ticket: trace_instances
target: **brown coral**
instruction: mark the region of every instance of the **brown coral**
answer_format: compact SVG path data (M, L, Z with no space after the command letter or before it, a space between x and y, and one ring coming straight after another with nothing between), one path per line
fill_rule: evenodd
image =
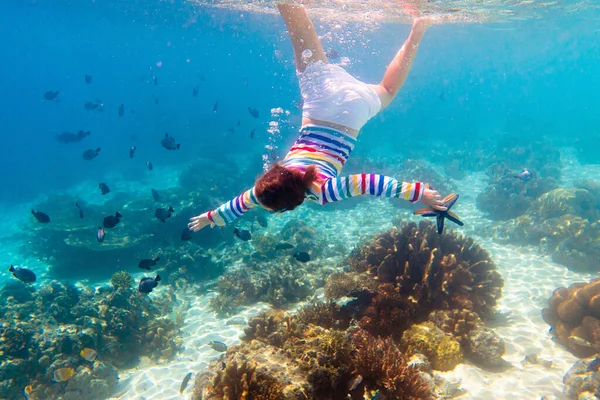
M430 387L422 378L417 369L412 366L408 366L401 351L396 346L391 339L375 338L364 330L360 330L355 333L353 341L357 349L353 358L354 372L363 377L363 383L367 389L379 389L384 398L417 399L433 399Z
M255 363L245 355L241 354L232 354L224 357L222 364L223 368L217 371L215 375L204 388L204 393L203 398L208 399L238 400L284 400L283 389L276 379L270 376L268 372L263 369L258 369Z
M321 327L330 329L333 328L339 328L342 324L339 318L339 306L332 302L318 302L306 305L299 310L297 314L297 317L300 322L304 324L313 324Z
M469 310L462 310L454 309L452 310L438 310L431 313L430 314L428 319L445 332L450 334L461 343L466 339L469 333L482 323L479 317L476 313Z
M597 353L600 346L600 279L596 279L586 283L576 283L567 288L562 287L555 290L548 303L548 307L542 310L542 317L552 327L552 331L558 342L562 344L577 357L588 357Z

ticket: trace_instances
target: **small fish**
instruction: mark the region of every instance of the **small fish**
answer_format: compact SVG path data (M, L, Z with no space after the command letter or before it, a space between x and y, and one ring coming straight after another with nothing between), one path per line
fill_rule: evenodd
M306 252L301 252L293 254L293 257L298 261L304 263L310 261L310 255Z
M113 228L120 222L120 218L122 218L122 215L118 212L116 212L114 216L108 216L103 219L103 227L106 228Z
M238 119L237 122L237 126L238 128L241 124L241 119Z
M102 104L97 102L88 102L84 103L84 108L85 110L90 111L98 109Z
M156 86L158 83L157 77L153 74L152 73L151 79L152 77L153 84Z
M334 49L331 49L326 52L326 57L332 60L335 60L339 58L340 56L339 52Z
M155 104L158 105L159 103L159 98L153 94L152 95L152 96L154 99Z
M32 208L31 213L40 223L49 223L50 221L50 217L46 214L40 211L34 211Z
M63 382L67 381L74 375L75 371L73 368L62 368L55 370L53 374L54 380L57 382Z
M186 226L182 232L181 237L181 241L188 241L192 239L193 232L188 228Z
M146 161L146 165L147 169L151 171L153 170L153 166L151 162L150 161Z
M36 281L36 276L34 272L30 270L25 268L21 268L17 266L10 265L9 270L9 272L12 272L14 277L25 283L32 283Z
M156 202L161 202L162 198L159 192L155 189L151 188L151 191L153 199Z
M251 116L255 118L259 118L259 112L256 108L250 107L248 107L248 110Z
M233 134L235 131L235 129L231 127L227 129L227 132Z
M192 95L193 97L197 97L199 89L199 87L197 86L193 88Z
M572 335L567 338L569 342L575 345L584 347L588 347L596 349L600 346L590 342L587 340L578 336L574 336Z
M88 74L87 73L84 77L85 83L87 84L91 84L92 80L92 76Z
M174 138L168 135L170 134L166 133L165 132L165 136L161 141L161 145L168 150L176 150L180 149L180 144L176 143Z
M226 344L220 341L210 341L208 344L212 349L218 352L223 352L227 351L228 348Z
M157 274L156 278L154 278L146 277L141 279L139 284L138 291L141 293L148 293L152 292L152 290L158 286L158 283L161 279L160 275Z
M514 175L514 177L521 180L526 181L530 179L532 175L531 172L524 168L524 169L521 173Z
M76 202L76 206L78 209L80 218L83 219L84 217L84 213L81 207L78 203L79 202Z
M254 138L256 129L252 129L250 132L250 138L252 139Z
M96 148L98 149L89 149L83 152L82 157L83 159L87 160L91 160L97 157L101 148Z
M121 104L118 109L118 113L119 117L123 117L124 113L124 104Z
M132 146L129 151L129 155L131 159L133 159L135 154L136 148L136 146Z
M160 259L161 258L157 257L153 259L144 259L139 262L138 267L138 268L148 270L152 269L150 268L154 266L155 266Z
M180 395L183 395L183 393L187 386L193 374L191 373L193 372L189 372L184 378L180 387Z
M85 348L80 351L80 356L86 360L92 362L95 360L98 354L96 350L89 348Z
M255 215L255 220L258 224L260 226L264 228L267 228L268 226L268 219L263 215L257 215L256 217Z
M233 232L235 236L236 236L243 241L247 241L251 240L251 235L250 231L242 229L241 230L236 228L235 228Z
M49 101L53 101L57 100L58 96L59 96L60 92L56 91L48 91L44 93L44 99Z
M102 195L106 195L106 194L110 193L110 188L104 183L99 183L99 188L100 190Z
M33 386L30 384L25 387L24 392L27 398L29 398L29 396L33 390Z
M286 242L282 242L275 245L275 249L278 250L289 250L294 248L294 245L291 244Z
M57 141L64 144L75 143L79 142L82 140L92 132L88 131L79 130L76 134L69 132L64 132L55 136Z
M100 226L97 231L97 241L99 242L103 242L104 240L105 232L102 226Z
M164 223L167 219L171 217L174 210L170 205L168 209L162 208L157 208L155 211L155 217Z
M353 391L354 390L362 383L363 379L364 378L360 375L357 375L351 382L349 389L349 391Z
M594 371L598 371L598 370L600 367L600 359L597 355L594 359L589 362L589 367L588 365L589 370Z
M214 105L213 107L213 111L215 114L218 110L219 104L218 100Z

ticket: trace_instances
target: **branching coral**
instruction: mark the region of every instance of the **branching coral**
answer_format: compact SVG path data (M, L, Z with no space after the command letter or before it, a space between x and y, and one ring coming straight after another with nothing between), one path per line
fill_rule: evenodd
M362 289L357 292L356 285L350 285L351 292L345 294L358 298L341 309L360 322L371 334L399 336L411 321L422 320L433 310L446 309L458 309L472 311L484 317L491 315L501 294L503 281L488 253L468 237L459 236L454 233L438 235L433 225L423 220L418 227L413 223L405 224L400 229L380 234L373 240L354 251L349 258L350 266L355 273L368 273L362 280ZM337 290L336 294L341 294L343 290Z
M429 320L433 322L437 327L450 334L462 344L469 334L473 330L482 323L478 315L471 311L454 309L452 310L437 310L429 314Z
M331 302L324 303L322 302L315 303L306 305L299 310L297 317L300 322L304 324L312 324L327 328L340 328L341 324L339 313L340 308L335 303Z
M562 287L555 290L548 303L548 307L542 310L542 317L552 327L552 331L557 341L578 357L588 357L597 353L600 346L600 279L596 279L586 283L576 283L567 288Z
M357 349L353 357L354 373L363 377L363 383L367 389L379 389L385 398L416 399L434 399L429 385L421 377L417 369L407 365L403 355L391 339L375 338L362 329L355 333L353 341Z
M128 272L124 271L117 272L111 277L110 282L115 289L123 288L127 289L133 287L134 283L133 277Z

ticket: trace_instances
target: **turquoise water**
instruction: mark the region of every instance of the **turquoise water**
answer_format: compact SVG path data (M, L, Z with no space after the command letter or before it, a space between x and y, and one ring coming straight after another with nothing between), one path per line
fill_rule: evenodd
M257 303L286 308L310 299L331 273L347 267L350 251L372 235L402 221L419 222L408 205L363 198L323 207L311 204L277 218L260 212L238 221L237 228L252 230L253 240L243 243L232 234L233 227L206 229L184 242L180 237L190 217L214 208L250 187L263 170L264 159L281 159L295 139L302 119L291 43L273 2L169 2L17 1L4 1L0 18L2 95L0 99L2 206L0 263L33 269L38 280L30 286L21 285L8 271L1 275L1 324L3 339L21 351L3 353L0 398L23 398L26 385L35 387L29 398L68 398L75 396L136 398L124 378L135 368L187 358L197 360L195 375L218 353L197 354L189 346L220 337L208 335L196 340L190 324L199 314L213 319L252 311ZM595 278L600 260L600 183L598 176L600 53L598 6L591 2L450 2L413 3L417 10L444 19L426 32L410 74L397 99L363 128L345 173L383 173L404 180L429 182L444 195L457 191L462 197L455 210L467 222L465 228L446 227L473 236L501 260L502 246L516 246L515 260L543 259L549 272L531 312L538 331L548 330L539 313L556 287ZM407 3L369 2L317 2L308 8L326 51L336 50L342 58L335 60L360 80L376 83L410 31ZM78 354L83 347L99 350L97 370L105 370L105 391L75 389L74 381L56 382L55 370L71 367L80 378L87 365ZM312 254L312 261L303 266L272 249L283 241ZM243 285L263 273L271 276L268 290L248 297ZM99 243L95 235L104 218L119 211L123 220ZM140 278L162 276L156 291L144 297L136 292ZM134 284L120 292L108 282L119 270L133 275ZM56 134L89 130L91 134L78 143L59 143ZM81 332L94 326L94 317L107 322L92 341ZM154 217L156 208L173 206L175 212L164 224ZM160 145L166 131L182 146L170 152ZM158 265L147 272L137 268L139 260L160 257ZM45 211L53 221L40 225L29 210ZM506 277L513 273L497 260L499 271L505 274L505 291L516 286ZM534 172L531 182L513 177L526 168ZM95 160L83 160L83 151L102 148ZM538 398L551 393L541 389L531 396L515 393L516 398ZM229 345L242 332L223 330ZM254 215L267 217L269 227L259 226ZM105 182L112 191L102 196L97 185ZM60 92L55 100L43 99L47 90ZM214 295L222 295L212 308L203 308ZM172 398L152 387L153 398ZM252 279L236 274L238 269L252 271ZM279 123L278 135L268 131L273 121ZM135 341L127 358L117 355ZM122 316L127 313L146 316L134 321ZM248 113L248 106L259 110L258 119ZM152 198L151 188L161 193L159 202ZM91 111L83 106L89 102L99 105ZM510 291L509 304L520 295ZM556 363L567 369L569 358Z

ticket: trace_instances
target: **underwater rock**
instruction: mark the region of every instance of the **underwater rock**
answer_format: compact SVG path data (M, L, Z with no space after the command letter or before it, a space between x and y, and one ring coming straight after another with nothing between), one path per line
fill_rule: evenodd
M336 288L336 295L344 295L356 298L342 307L342 312L359 321L359 325L374 335L394 335L398 338L412 321L425 319L431 311L443 309L455 309L472 311L484 318L491 315L501 294L503 281L488 253L470 238L452 233L438 235L434 225L422 220L418 227L413 223L405 224L400 228L377 235L374 239L364 243L350 255L349 262L352 272L366 274L361 279L361 288L349 287L347 294ZM332 280L345 275L331 275L326 286L333 287Z
M561 287L555 290L548 302L548 306L542 310L542 316L545 322L550 325L555 339L577 357L589 357L597 353L600 346L600 279L596 279L586 283L576 283L567 288Z
M531 214L537 217L542 221L547 219L559 217L568 214L575 215L588 220L594 220L600 217L600 212L595 205L597 201L593 194L584 189L562 188L557 188L540 196L532 206Z
M483 368L491 370L501 370L511 365L501 357L505 354L505 341L492 330L483 326L479 326L468 334L464 343L465 357L470 361Z
M600 363L600 361L597 357L589 359L581 360L576 361L572 367L568 370L563 379L564 386L563 393L568 400L596 399L599 393L600 374L598 370Z
M571 270L582 272L597 272L600 268L600 220L592 223L583 222L578 226L577 224L568 224L566 231L574 231L570 237L565 235L565 239L556 246L556 250L552 254L553 261L564 265ZM570 225L571 229L568 229Z
M406 354L411 355L418 353L423 354L431 362L433 369L443 371L453 370L463 359L463 355L460 344L456 341L448 336L431 322L425 322L411 327L403 333L401 343L402 347Z

